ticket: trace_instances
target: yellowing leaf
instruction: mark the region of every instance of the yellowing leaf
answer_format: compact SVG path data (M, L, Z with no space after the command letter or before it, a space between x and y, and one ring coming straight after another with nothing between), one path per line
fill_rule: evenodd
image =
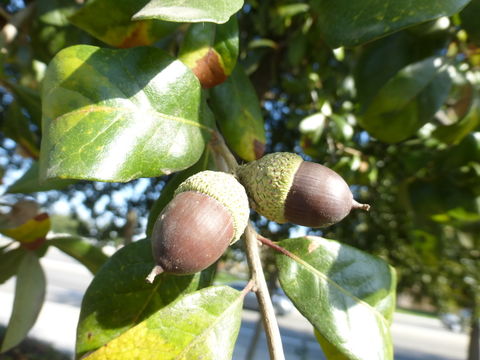
M216 286L207 288L184 296L159 311L144 321L108 343L85 359L92 360L105 360L109 359L122 360L140 359L159 360L182 360L205 359L226 360L232 357L234 346L240 328L243 294L227 286Z

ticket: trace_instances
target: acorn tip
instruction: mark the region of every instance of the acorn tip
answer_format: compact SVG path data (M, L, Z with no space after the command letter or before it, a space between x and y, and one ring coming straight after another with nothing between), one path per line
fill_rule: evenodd
M370 209L370 205L368 204L362 204L354 200L353 200L352 204L352 208L355 209L360 209L365 211L369 211Z

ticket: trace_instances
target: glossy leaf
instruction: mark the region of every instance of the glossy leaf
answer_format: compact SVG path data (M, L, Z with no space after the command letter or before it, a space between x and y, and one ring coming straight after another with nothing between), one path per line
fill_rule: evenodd
M144 7L133 16L133 20L146 19L157 19L175 22L205 22L224 23L243 6L243 0L212 0L208 1L200 0L191 0L187 2L180 0L150 0Z
M160 197L155 202L150 210L146 230L147 236L150 236L156 220L163 209L171 200L175 191L180 184L190 176L198 172L209 169L213 169L215 168L213 163L212 152L208 145L205 149L204 153L197 163L191 167L172 176L172 177L163 188Z
M44 79L43 108L43 134L40 163L41 178L68 178L122 182L141 177L153 177L187 168L197 161L203 149L208 131L199 121L200 101L200 86L197 79L184 64L171 58L159 49L143 47L126 50L101 49L93 46L79 45L62 50L49 65Z
M324 0L310 3L318 16L318 21L325 40L332 48L343 46L354 46L386 35L410 26L441 17L453 15L463 8L471 0L438 0L434 2L428 0L406 1L400 2L396 0L358 0L354 2L347 0L328 1Z
M53 238L49 238L48 245L56 247L82 264L93 274L97 273L101 266L108 260L108 256L103 253L101 249L95 246L86 239L80 237L70 236L56 236Z
M238 65L230 77L222 84L211 89L211 93L210 104L221 131L224 136L227 143L236 154L246 161L251 161L259 158L263 156L265 149L265 134L264 123L259 101L252 84L241 66Z
M232 17L226 24L219 25L208 23L200 23L190 25L179 53L179 59L192 69L192 70L199 79L203 87L210 88L224 82L232 72L236 64L239 51L238 24L236 17Z
M23 258L27 252L24 248L20 247L9 251L0 252L0 285L6 281L16 274L19 266Z
M109 45L122 48L127 48L145 45L150 45L169 34L176 28L176 24L156 20L136 21L131 20L132 15L144 6L149 0L93 0L88 2L68 19L73 23L93 36ZM99 14L106 14L100 17Z
M389 330L395 305L395 271L381 260L347 245L317 237L304 237L284 240L277 243L295 255L295 260L280 253L276 258L282 288L298 309L316 329L322 337L340 353L352 360L393 359L393 349Z
M373 99L359 119L360 125L368 131L371 135L384 142L393 143L401 141L415 134L418 129L433 118L434 114L441 106L448 96L452 84L443 62L440 58L431 57L407 66L400 71L384 85Z
M163 274L158 276L153 284L148 284L145 279L154 265L150 241L146 239L138 241L126 246L113 255L98 272L84 295L77 331L76 353L80 356L86 353L97 349L141 322L182 295L196 290L209 284L211 280L211 274L209 270L189 276L178 276Z
M36 320L44 302L46 286L46 279L38 258L33 252L28 251L24 255L18 269L15 290L15 298L12 311L7 330L5 334L1 348L2 352L12 348L17 345L24 339Z
M23 193L25 194L37 192L53 190L60 190L64 189L77 182L74 180L54 179L42 180L39 177L39 166L38 162L33 162L29 169L25 173L23 176L10 186L7 190L8 193Z
M243 297L241 293L227 286L216 286L207 288L184 296L160 310L147 319L104 346L89 356L87 360L98 360L110 358L120 360L141 359L162 360L217 359L231 359L236 339L240 328Z

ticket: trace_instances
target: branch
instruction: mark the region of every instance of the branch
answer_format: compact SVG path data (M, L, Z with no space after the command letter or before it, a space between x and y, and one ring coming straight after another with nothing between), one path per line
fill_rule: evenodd
M245 242L247 260L251 274L251 278L254 282L256 287L255 291L261 313L271 360L285 360L280 333L273 306L264 274L260 257L257 235L250 222L243 235ZM218 164L223 164L219 169L226 172L234 172L238 165L237 161L226 145L221 134L216 132L210 142L216 156L222 159L216 159Z
M251 277L255 282L257 287L256 294L260 309L262 314L262 318L271 360L284 360L285 358L280 334L273 305L270 297L261 262L256 232L254 230L250 222L244 234L246 249L247 259L251 273Z

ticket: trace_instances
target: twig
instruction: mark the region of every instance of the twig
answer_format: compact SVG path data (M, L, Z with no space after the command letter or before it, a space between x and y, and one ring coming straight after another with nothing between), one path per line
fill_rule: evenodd
M225 172L234 172L237 167L238 167L238 163L233 155L226 145L222 135L217 132L214 132L211 139L210 143L215 154L219 154L222 158L224 164L226 164L226 168L221 168L219 169Z
M251 273L251 277L255 282L257 286L256 296L261 310L263 323L266 334L267 343L271 360L284 360L285 358L280 333L278 326L274 309L271 300L262 267L256 233L250 223L249 223L244 234L246 249L247 259Z
M245 242L247 260L251 274L251 278L254 282L256 287L255 291L261 313L271 360L285 360L280 333L273 306L269 293L262 266L257 239L257 235L251 224L249 223L243 235ZM225 165L220 170L227 172L234 172L238 165L237 161L226 145L221 134L217 133L212 137L211 144L214 154L223 158L223 161L217 161L217 163Z

